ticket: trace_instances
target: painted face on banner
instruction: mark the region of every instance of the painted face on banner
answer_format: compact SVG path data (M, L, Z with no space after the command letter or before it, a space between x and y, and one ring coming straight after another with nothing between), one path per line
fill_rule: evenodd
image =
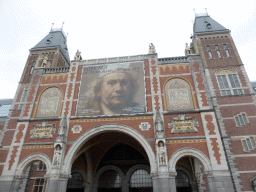
M129 74L122 72L113 72L115 73L106 74L103 78L100 91L97 96L101 98L101 102L110 107L124 107L127 103L129 99L130 95L131 82L131 78Z

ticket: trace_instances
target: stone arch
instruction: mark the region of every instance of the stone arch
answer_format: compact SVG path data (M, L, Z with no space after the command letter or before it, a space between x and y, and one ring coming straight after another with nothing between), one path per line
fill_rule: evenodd
M210 161L206 155L202 152L196 149L192 148L182 148L184 149L177 150L171 157L169 161L169 168L171 172L176 172L176 165L179 159L186 156L191 156L197 158L199 160L200 160L204 167L204 172L208 172L213 170L212 169L211 166Z
M17 168L16 175L19 176L24 176L24 170L25 172L28 167L29 167L32 162L37 161L41 161L45 163L47 169L46 174L48 174L50 172L51 168L51 159L46 155L42 153L34 153L36 154L32 154L23 159L19 164Z
M195 105L193 96L192 91L192 87L189 81L186 80L186 79L174 77L166 81L164 87L164 91L166 107L166 110L170 111L179 110L183 110L194 109L196 105Z
M138 141L147 153L151 168L151 172L156 172L157 170L156 164L155 161L155 155L151 146L146 140L144 136L139 133L139 132L132 128L124 125L116 124L105 124L90 129L82 134L72 145L68 151L64 160L64 164L65 166L63 171L68 174L70 173L73 160L77 152L84 143L93 137L103 132L110 131L115 131L127 134Z

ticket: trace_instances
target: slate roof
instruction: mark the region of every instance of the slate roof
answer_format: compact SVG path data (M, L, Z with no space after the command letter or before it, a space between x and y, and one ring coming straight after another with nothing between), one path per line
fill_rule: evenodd
M194 23L194 29L193 27L194 34L206 33L219 32L224 31L228 31L230 30L224 27L213 19L208 15L203 15L205 16L196 16Z
M52 29L49 33L49 34L44 37L38 44L34 46L31 50L36 49L44 48L59 47L61 48L64 54L68 60L69 61L70 61L68 49L67 44L66 36L62 29Z

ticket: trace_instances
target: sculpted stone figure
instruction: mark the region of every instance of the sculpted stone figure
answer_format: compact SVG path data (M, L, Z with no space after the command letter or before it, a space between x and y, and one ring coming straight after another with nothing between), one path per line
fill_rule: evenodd
M59 145L57 145L55 151L54 157L53 166L59 166L60 162L61 150L61 146Z
M151 44L150 42L149 47L149 54L154 54L156 52L155 47L152 42Z
M45 56L42 61L41 66L42 67L46 67L47 66L47 62L48 60L47 56Z
M78 49L74 58L74 60L82 60L81 53L81 51L80 53Z

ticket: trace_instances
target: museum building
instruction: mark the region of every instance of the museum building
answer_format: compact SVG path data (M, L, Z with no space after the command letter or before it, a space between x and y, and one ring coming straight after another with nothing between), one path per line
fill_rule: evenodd
M99 59L83 60L79 50L75 55L74 60L70 61L65 32L61 29L53 29L36 45L31 49L12 105L8 104L10 110L8 115L0 125L0 192L64 192L69 191L84 192L168 192L208 192L255 191L256 180L256 117L255 94L235 45L231 36L231 31L218 23L207 14L197 14L194 23L192 42L186 46L184 56L176 57L158 58L154 45L150 43L148 54Z

